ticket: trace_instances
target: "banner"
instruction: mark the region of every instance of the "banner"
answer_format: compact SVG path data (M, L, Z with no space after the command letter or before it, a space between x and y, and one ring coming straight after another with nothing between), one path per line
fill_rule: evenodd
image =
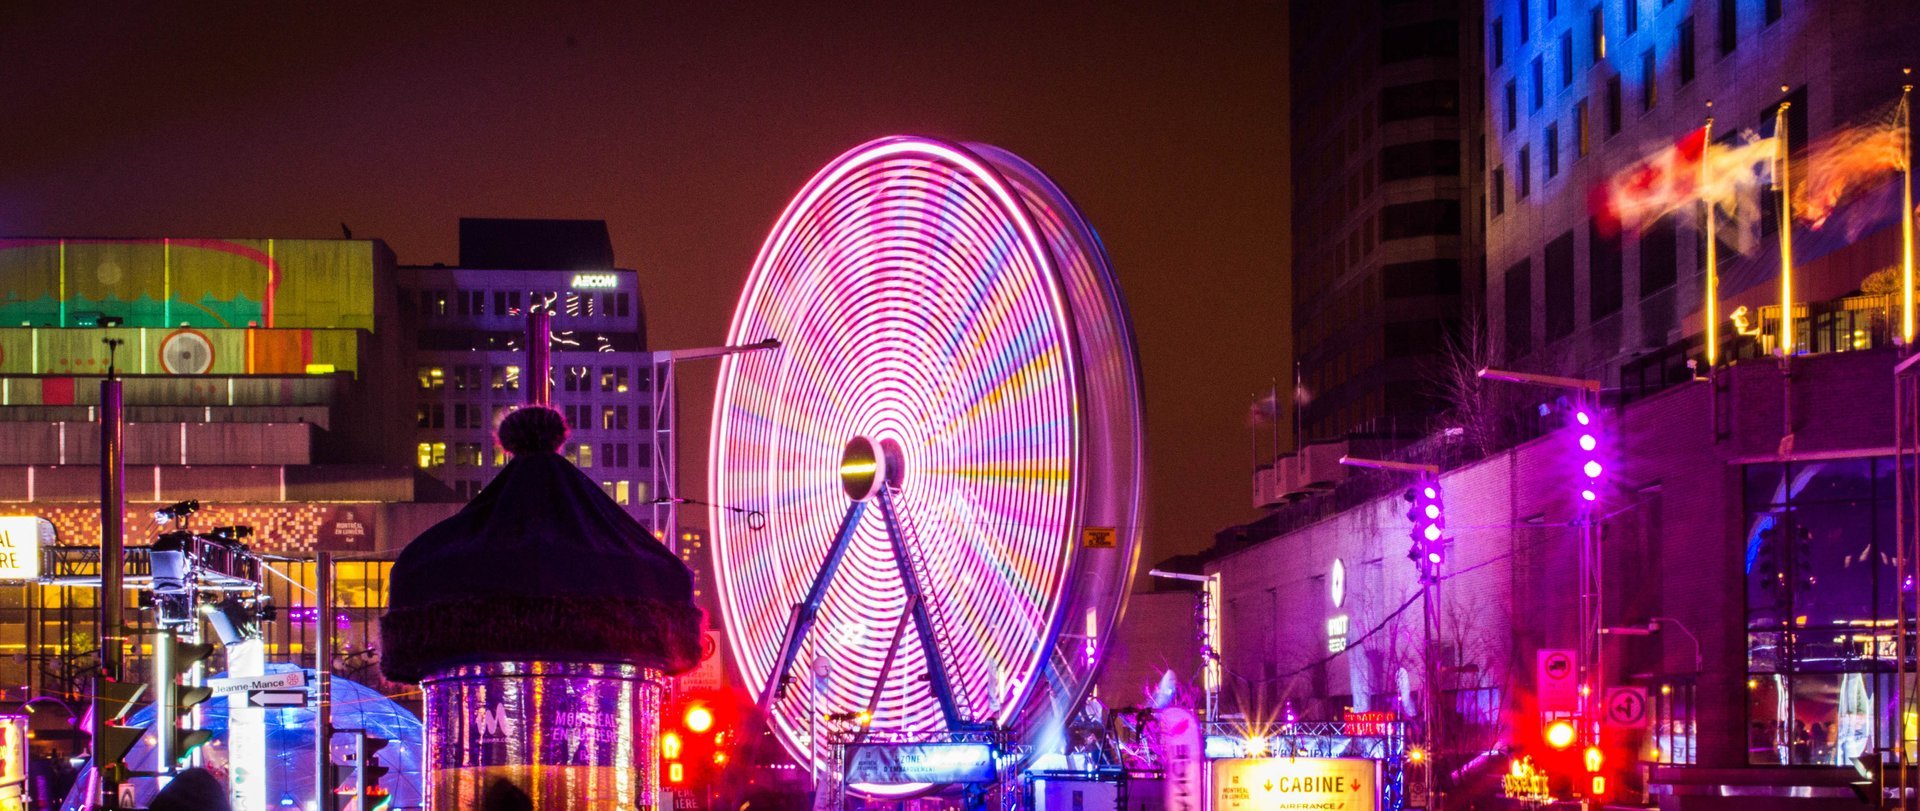
M1203 804L1203 741L1201 723L1191 710L1179 707L1168 707L1155 712L1160 735L1159 749L1164 769L1166 811L1201 811Z
M846 756L845 781L852 784L895 785L922 783L973 783L994 781L995 775L992 747L979 743L934 743L930 744L867 744L850 747Z
M1213 811L1377 811L1379 802L1378 762L1368 759L1346 758L1237 758L1212 761Z

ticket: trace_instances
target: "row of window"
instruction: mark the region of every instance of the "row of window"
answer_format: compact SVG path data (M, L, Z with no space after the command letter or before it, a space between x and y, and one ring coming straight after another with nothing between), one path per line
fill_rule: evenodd
M492 315L516 316L524 313L521 291L491 291L491 308L489 308L489 291L421 289L412 297L417 300L417 313L424 318L468 317ZM543 306L558 317L577 318L612 317L631 317L631 293L595 293L549 291L528 291L525 300L530 306Z
M494 429L515 406L456 403L450 405L436 402L416 404L416 427L422 429ZM596 407L591 404L560 404L559 408L574 431L622 431L645 428L649 424L652 412L650 407L606 404ZM451 424L447 421L450 412L452 417Z
M421 350L454 352L487 351L523 352L524 330L427 329L417 332L416 345ZM638 331L581 331L557 328L552 335L551 350L556 353L591 352L636 352L645 350L644 338Z
M1739 42L1739 0L1717 0L1717 47L1722 56L1730 55L1737 49ZM1605 5L1595 5L1588 8L1587 26L1593 61L1605 58L1607 48ZM1505 65L1507 54L1505 18L1497 17L1489 24L1487 50L1493 68ZM1526 45L1531 39L1534 0L1518 0L1518 8L1513 18L1518 24L1519 44ZM1641 27L1641 5L1648 0L1625 0L1622 5L1621 19L1626 37L1636 35ZM1779 20L1783 13L1783 0L1763 0L1763 25L1770 25ZM1550 26L1559 15L1559 0L1545 0L1546 20ZM1561 36L1563 54L1569 51L1571 28ZM1658 0L1662 9L1672 4L1674 0ZM1569 76L1562 84L1570 83L1571 67L1563 69ZM1563 57L1563 65L1571 65L1571 55Z
M477 468L484 467L503 467L510 458L505 449L488 443L431 441L416 443L417 467L429 470L448 466ZM596 465L615 468L650 467L650 443L597 443L585 442L569 442L562 449L566 458L580 468L592 468ZM491 465L487 463L486 453L490 446L492 453Z
M1624 256L1622 232L1591 218L1586 227L1589 324L1619 313L1624 303ZM1577 319L1575 231L1567 230L1547 244L1542 255L1544 286L1543 329L1545 342L1550 343L1573 334ZM1676 285L1679 274L1679 230L1672 215L1658 220L1639 232L1639 290L1642 300ZM1508 267L1504 275L1505 356L1510 359L1526 356L1533 347L1532 258L1524 258Z
M625 506L648 503L648 483L628 480L600 481L603 491L618 504ZM471 479L459 479L450 483L457 496L464 500L470 500L486 487L487 482Z
M458 365L454 366L421 366L416 369L418 388L423 391L439 391L450 388L456 391L474 391L517 392L520 388L521 367L517 365ZM651 388L651 367L640 367L636 373L634 367L623 365L569 366L561 367L558 375L562 390L569 392L625 393L631 390L646 391Z

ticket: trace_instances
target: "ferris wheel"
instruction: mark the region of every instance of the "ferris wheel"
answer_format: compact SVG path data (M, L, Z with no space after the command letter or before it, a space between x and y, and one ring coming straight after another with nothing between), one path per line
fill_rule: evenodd
M779 350L728 356L722 363L711 433L710 510L720 603L736 666L760 698L775 735L802 764L825 764L822 717L850 718L873 736L997 731L1030 739L1057 726L1084 699L1123 605L1138 551L1141 518L1142 430L1140 377L1128 314L1096 235L1053 182L1020 158L991 146L894 136L858 146L819 171L790 203L762 247L733 318L730 344L779 338ZM866 787L870 796L906 793L901 787Z

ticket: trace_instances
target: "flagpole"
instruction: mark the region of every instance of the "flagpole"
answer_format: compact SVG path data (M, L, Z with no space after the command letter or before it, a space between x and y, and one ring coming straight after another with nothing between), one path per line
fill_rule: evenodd
M1717 259L1716 212L1708 174L1710 165L1711 131L1714 120L1710 114L1705 120L1700 175L1700 184L1705 205L1705 274L1706 361L1709 371L1716 366L1719 347L1717 301Z
M1792 357L1795 334L1793 317L1791 232L1792 220L1787 112L1791 103L1783 100L1776 111L1775 131L1776 147L1776 177L1779 193L1779 228L1781 259L1781 284L1780 352L1783 358Z
M1902 207L1901 211L1902 233L1902 345L1911 348L1915 337L1916 321L1914 283L1914 237L1913 230L1914 208L1912 196L1912 156L1910 106L1911 84L1903 85L1899 116L1904 153L1902 168Z

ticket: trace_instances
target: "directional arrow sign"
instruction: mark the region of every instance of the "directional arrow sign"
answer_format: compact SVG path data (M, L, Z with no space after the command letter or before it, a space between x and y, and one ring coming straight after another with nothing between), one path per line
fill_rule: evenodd
M1609 687L1605 693L1605 714L1607 725L1625 729L1634 729L1645 728L1648 724L1648 694L1645 687Z
M281 707L304 706L307 702L307 692L303 689L298 690L264 690L248 691L248 706L267 707Z
M252 691L301 688L306 686L307 680L304 671L291 671L289 672L258 676L207 679L207 685L212 691L212 696L226 696L244 694Z

